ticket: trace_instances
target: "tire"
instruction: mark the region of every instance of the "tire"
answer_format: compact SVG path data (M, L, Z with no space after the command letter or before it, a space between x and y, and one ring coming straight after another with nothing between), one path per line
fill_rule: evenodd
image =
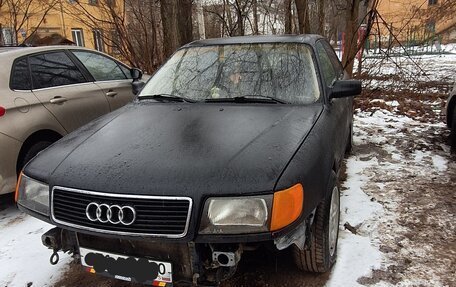
M34 157L41 151L45 149L50 146L53 142L49 141L38 141L30 146L25 152L19 161L17 167L17 173L19 174L22 170L25 165Z
M352 154L353 146L353 122L350 126L349 134L348 137L345 152L346 155L348 155Z
M306 239L310 241L310 247L303 250L301 250L295 245L293 245L293 255L295 263L299 269L310 272L321 273L329 271L336 261L337 253L337 245L339 230L340 204L340 197L338 184L336 175L333 171L332 178L331 193L321 202L317 208L311 231L311 237ZM330 228L332 228L332 233L330 233Z
M456 104L454 108L453 107L452 120L451 125L450 140L451 148L454 150L456 150Z

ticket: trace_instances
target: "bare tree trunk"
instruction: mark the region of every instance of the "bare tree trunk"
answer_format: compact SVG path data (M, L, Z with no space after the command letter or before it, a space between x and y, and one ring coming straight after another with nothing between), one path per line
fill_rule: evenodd
M193 31L192 18L192 0L177 0L177 30L179 37L178 47L177 48L190 42L193 40L193 36L192 31Z
M0 23L0 46L3 46L4 45L3 40L3 35L2 30L3 32L2 27L3 29L2 23ZM0 0L0 19L2 19L6 16L3 15L2 8L4 3L3 0Z
M173 0L172 1L168 0L160 0L160 6L161 16L163 28L163 53L166 58L170 56L176 49L178 45L179 40L179 36L177 32L177 1Z
M164 56L169 57L176 49L192 40L192 0L161 0L160 3L161 4L160 8L163 27L163 42Z
M347 0L346 19L345 36L344 51L342 59L342 62L348 74L352 77L353 71L354 61L358 48L357 42L358 34L358 20L359 8L360 0Z
M296 1L296 5L298 17L299 29L299 33L306 34L310 33L310 28L308 3L307 0L294 0Z
M236 9L237 24L236 25L236 35L238 36L242 36L245 34L244 23L243 10L242 12L241 7L237 6Z
M257 0L252 0L253 18L253 31L254 35L258 35L259 34L258 21L258 13Z
M205 33L205 29L204 14L202 4L202 0L197 0L196 3L197 19L198 27L198 31L199 39L205 39L206 37Z
M317 1L318 17L318 29L317 33L321 35L324 35L325 30L324 32L325 14L325 0L319 0Z
M233 31L235 33L233 30L234 24L233 25L233 20L230 7L229 4L224 1L224 11L226 11L227 21L229 29L228 30L228 35L231 36L233 35Z
M285 11L285 33L288 34L292 34L292 0L286 0L284 1L285 7L284 6Z

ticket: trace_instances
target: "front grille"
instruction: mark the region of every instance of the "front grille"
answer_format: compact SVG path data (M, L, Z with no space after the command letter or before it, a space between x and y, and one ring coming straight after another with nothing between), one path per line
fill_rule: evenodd
M61 224L69 226L93 231L116 234L131 235L146 235L176 238L185 236L188 226L192 202L190 198L182 197L172 197L138 196L111 194L78 190L61 187L54 187L52 193L51 213L54 221ZM86 206L92 202L99 204L103 204L125 206L127 205L133 207L136 211L136 219L131 225L113 224L108 222L104 223L97 221L90 221L86 215Z

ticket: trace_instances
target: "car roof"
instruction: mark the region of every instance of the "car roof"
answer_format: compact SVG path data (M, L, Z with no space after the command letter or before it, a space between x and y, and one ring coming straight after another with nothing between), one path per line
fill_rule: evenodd
M182 48L206 46L219 45L247 44L256 43L303 43L307 44L314 45L317 40L324 38L322 36L314 34L304 34L300 35L273 35L251 36L239 36L235 37L219 38L200 40L194 41L182 47Z
M86 48L73 45L55 45L51 46L47 46L29 47L0 47L0 57L14 57L14 58L34 53L41 52L56 50L69 49L81 49L86 50L93 51L92 49L88 49Z
M2 53L10 51L10 50L20 48L18 47L0 47L0 53Z

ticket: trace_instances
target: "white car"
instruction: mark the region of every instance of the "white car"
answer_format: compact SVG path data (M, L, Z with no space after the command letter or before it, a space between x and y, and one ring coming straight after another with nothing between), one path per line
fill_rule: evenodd
M135 96L132 90L132 81L136 87L142 74L139 69L131 69L126 65L107 55L93 50L72 46L50 46L46 47L0 47L0 194L13 192L16 184L17 176L24 165L39 152L68 133L96 118L120 107L133 100Z

